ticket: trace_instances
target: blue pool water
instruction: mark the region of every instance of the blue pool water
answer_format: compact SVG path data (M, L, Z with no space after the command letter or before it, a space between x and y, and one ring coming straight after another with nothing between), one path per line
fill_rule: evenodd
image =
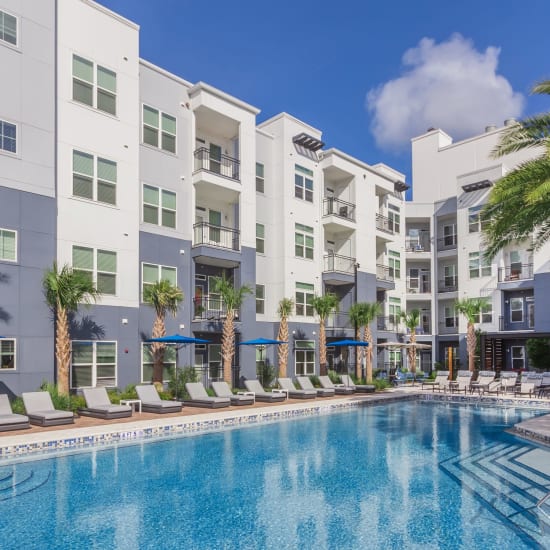
M523 410L408 402L359 409L343 413L254 426L197 436L151 442L16 463L0 463L0 545L2 549L106 548L135 549L201 549L310 548L323 549L434 548L501 549L544 548L545 540L533 508L539 498L550 489L550 477L538 474L531 465L547 452L504 433L505 428L536 413Z

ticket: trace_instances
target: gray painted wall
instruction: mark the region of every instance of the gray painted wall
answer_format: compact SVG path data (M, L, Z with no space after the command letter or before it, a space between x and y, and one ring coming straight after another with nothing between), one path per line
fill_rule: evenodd
M534 280L535 290L534 289L535 303L535 330L538 332L550 332L550 307L545 306L550 295L550 273L535 274Z

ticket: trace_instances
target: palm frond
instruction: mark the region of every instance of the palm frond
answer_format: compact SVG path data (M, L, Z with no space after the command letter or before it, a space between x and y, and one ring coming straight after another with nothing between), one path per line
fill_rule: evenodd
M545 94L550 95L550 80L546 80L538 83L534 86L533 87L531 91L534 94Z
M545 113L526 118L521 121L514 124L502 131L499 142L491 153L491 158L497 158L523 149L537 147L546 145L550 137L550 113Z

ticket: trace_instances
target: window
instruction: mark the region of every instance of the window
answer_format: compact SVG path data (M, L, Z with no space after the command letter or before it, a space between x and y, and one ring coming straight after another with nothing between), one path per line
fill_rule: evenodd
M469 254L469 271L471 279L480 277L491 276L491 266L490 262L483 257L479 252L473 252Z
M16 125L0 120L0 150L6 151L12 153L17 153L17 148L16 144L17 140L17 129Z
M72 66L73 74L73 100L90 106L111 114L116 116L116 73L77 55L73 55L73 62Z
M458 317L455 310L454 306L445 306L444 309L445 327L450 328L458 327Z
M482 308L481 313L474 316L474 323L491 323L492 321L492 303L490 302L485 304Z
M314 316L314 309L313 305L314 293L314 285L300 282L296 282L295 305L296 315L312 317Z
M116 342L72 341L71 346L72 350L71 357L72 361L71 366L71 388L94 387L116 387L117 382L116 377L117 365L116 361L117 353L117 346Z
M172 153L176 153L176 118L146 105L143 105L143 143L153 146Z
M177 286L177 268L160 265L146 263L142 263L142 297L146 289L162 280L166 280L174 286Z
M522 297L516 297L510 299L510 322L523 322L524 318L524 302Z
M520 251L514 250L509 252L510 264L510 280L520 279L522 274L522 265Z
M15 339L0 338L0 370L15 370L16 366L15 357Z
M142 382L151 382L153 378L153 373L154 361L150 343L142 343L142 359L141 363L142 367ZM176 365L176 351L174 346L167 345L164 349L163 366L163 372L162 376L163 382L168 382L173 376Z
M5 229L0 229L0 261L16 261L16 253L17 249L16 238L17 235L16 231L9 230Z
M477 205L479 206L472 207L468 209L469 231L471 233L480 231L486 228L488 224L488 222L484 220L483 222L481 219L481 211L484 205Z
M73 269L89 275L90 279L96 284L97 290L103 294L112 295L116 295L116 271L117 263L116 252L109 251L78 246L73 246L72 256L73 264Z
M256 252L259 253L264 254L265 252L265 228L263 224L258 224L257 222L256 227Z
M389 230L395 233L400 233L400 219L399 208L393 205L389 204L388 207L388 220Z
M256 313L259 314L264 314L265 312L265 286L263 285L256 284Z
M175 229L176 227L176 193L148 185L143 185L143 222Z
M456 224L451 224L443 226L443 235L444 233L443 241L445 247L451 247L456 245L457 243L456 228Z
M15 46L17 45L17 19L13 16L6 13L0 10L0 40Z
M511 350L512 368L515 369L525 369L525 348L522 346L511 346Z
M310 259L314 259L314 244L313 229L314 228L297 223L295 225L295 256Z
M409 279L408 292L415 293L419 292L419 285L420 269L418 268L410 268L409 271Z
M452 264L450 265L444 265L444 285L445 289L450 290L456 290L457 284L456 264Z
M117 163L109 160L79 151L73 150L73 196L80 197L112 205L116 204Z
M256 163L256 191L260 193L264 193L265 188L264 183L265 185L264 174L264 165L260 163Z
M396 279L400 279L400 253L393 251L389 251L388 255L389 271L390 276Z
M401 316L401 301L399 298L391 297L389 299L389 318L390 328L396 328L399 324Z
M295 164L295 197L309 202L313 202L313 171L312 171L297 164Z
M527 306L528 328L534 328L535 324L535 305L532 300L534 299L532 297L528 297L527 299L526 297Z
M315 342L311 340L297 340L295 343L295 372L297 376L304 376L313 375L315 371Z

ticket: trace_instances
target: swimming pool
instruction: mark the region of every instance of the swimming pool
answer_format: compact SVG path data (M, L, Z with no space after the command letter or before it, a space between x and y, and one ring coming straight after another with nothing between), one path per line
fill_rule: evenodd
M3 548L178 548L200 549L239 548L515 548L538 548L546 544L533 507L550 488L550 476L537 473L533 465L550 457L549 452L505 434L504 429L537 413L525 410L417 402L402 402L322 416L222 431L205 435L99 449L89 452L0 465L0 543Z

